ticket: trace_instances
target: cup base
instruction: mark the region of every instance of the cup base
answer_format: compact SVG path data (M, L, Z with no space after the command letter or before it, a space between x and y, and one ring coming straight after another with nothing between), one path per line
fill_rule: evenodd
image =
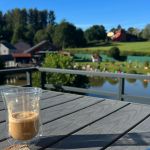
M18 144L17 145L13 145L4 149L5 150L31 150L28 145L24 144L26 145L22 145Z

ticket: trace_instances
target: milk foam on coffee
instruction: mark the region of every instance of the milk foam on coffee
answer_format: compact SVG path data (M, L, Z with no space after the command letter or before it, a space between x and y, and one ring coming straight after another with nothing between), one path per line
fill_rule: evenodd
M36 136L38 132L39 128L39 114L37 112L27 111L25 112L16 112L11 114L10 112L8 120L9 124L9 133L14 139L19 140L29 140Z

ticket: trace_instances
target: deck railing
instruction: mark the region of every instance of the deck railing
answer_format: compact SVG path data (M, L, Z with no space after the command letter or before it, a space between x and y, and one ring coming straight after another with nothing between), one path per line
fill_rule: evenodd
M119 81L118 87L118 91L117 92L113 92L98 90L100 91L94 90L81 88L66 86L61 86L59 87L65 91L69 91L81 93L86 93L99 95L109 97L114 97L118 99L119 100L129 99L144 100L150 100L150 97L141 96L131 95L127 95L125 92L125 79L133 79L150 80L150 75L129 74L123 73L115 74L117 73L109 73L94 71L90 71L74 70L62 69L48 68L36 67L32 67L30 68L24 68L12 69L0 70L0 74L17 73L26 72L27 86L32 86L32 72L35 71L39 71L41 74L41 86L43 89L50 88L55 88L55 86L51 84L47 84L46 81L46 74L49 73L54 73L69 74L80 75L89 76L106 77L113 78L117 78Z

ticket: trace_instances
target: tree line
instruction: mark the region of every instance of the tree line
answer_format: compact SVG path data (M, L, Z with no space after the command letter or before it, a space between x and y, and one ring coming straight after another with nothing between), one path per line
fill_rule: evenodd
M0 12L0 40L5 40L12 43L13 44L17 43L20 40L22 40L32 45L33 45L43 40L48 40L56 45L61 48L74 47L82 47L87 46L87 44L91 43L94 41L107 41L108 39L106 30L104 26L102 25L94 25L90 27L84 31L71 23L65 20L63 20L59 23L56 22L56 19L55 12L51 10L50 11L46 10L30 9L22 9L16 8L11 10L10 10L5 13ZM118 27L109 30L115 32L116 30L121 29L126 35L126 41L133 41L150 40L150 24L148 24L144 29L140 30L136 28L132 27L128 28L127 30L123 29L119 24Z

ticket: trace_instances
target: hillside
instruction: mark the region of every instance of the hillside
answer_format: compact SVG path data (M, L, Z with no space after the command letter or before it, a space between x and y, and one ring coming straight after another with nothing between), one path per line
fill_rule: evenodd
M69 48L65 49L68 51L75 52L86 52L90 53L95 51L99 51L106 52L112 47L116 46L117 48L118 46L122 54L125 54L126 52L130 54L135 54L139 55L137 54L145 55L143 54L148 55L150 54L150 41L147 42L116 42L105 44L99 44L96 46L91 46L84 48Z

